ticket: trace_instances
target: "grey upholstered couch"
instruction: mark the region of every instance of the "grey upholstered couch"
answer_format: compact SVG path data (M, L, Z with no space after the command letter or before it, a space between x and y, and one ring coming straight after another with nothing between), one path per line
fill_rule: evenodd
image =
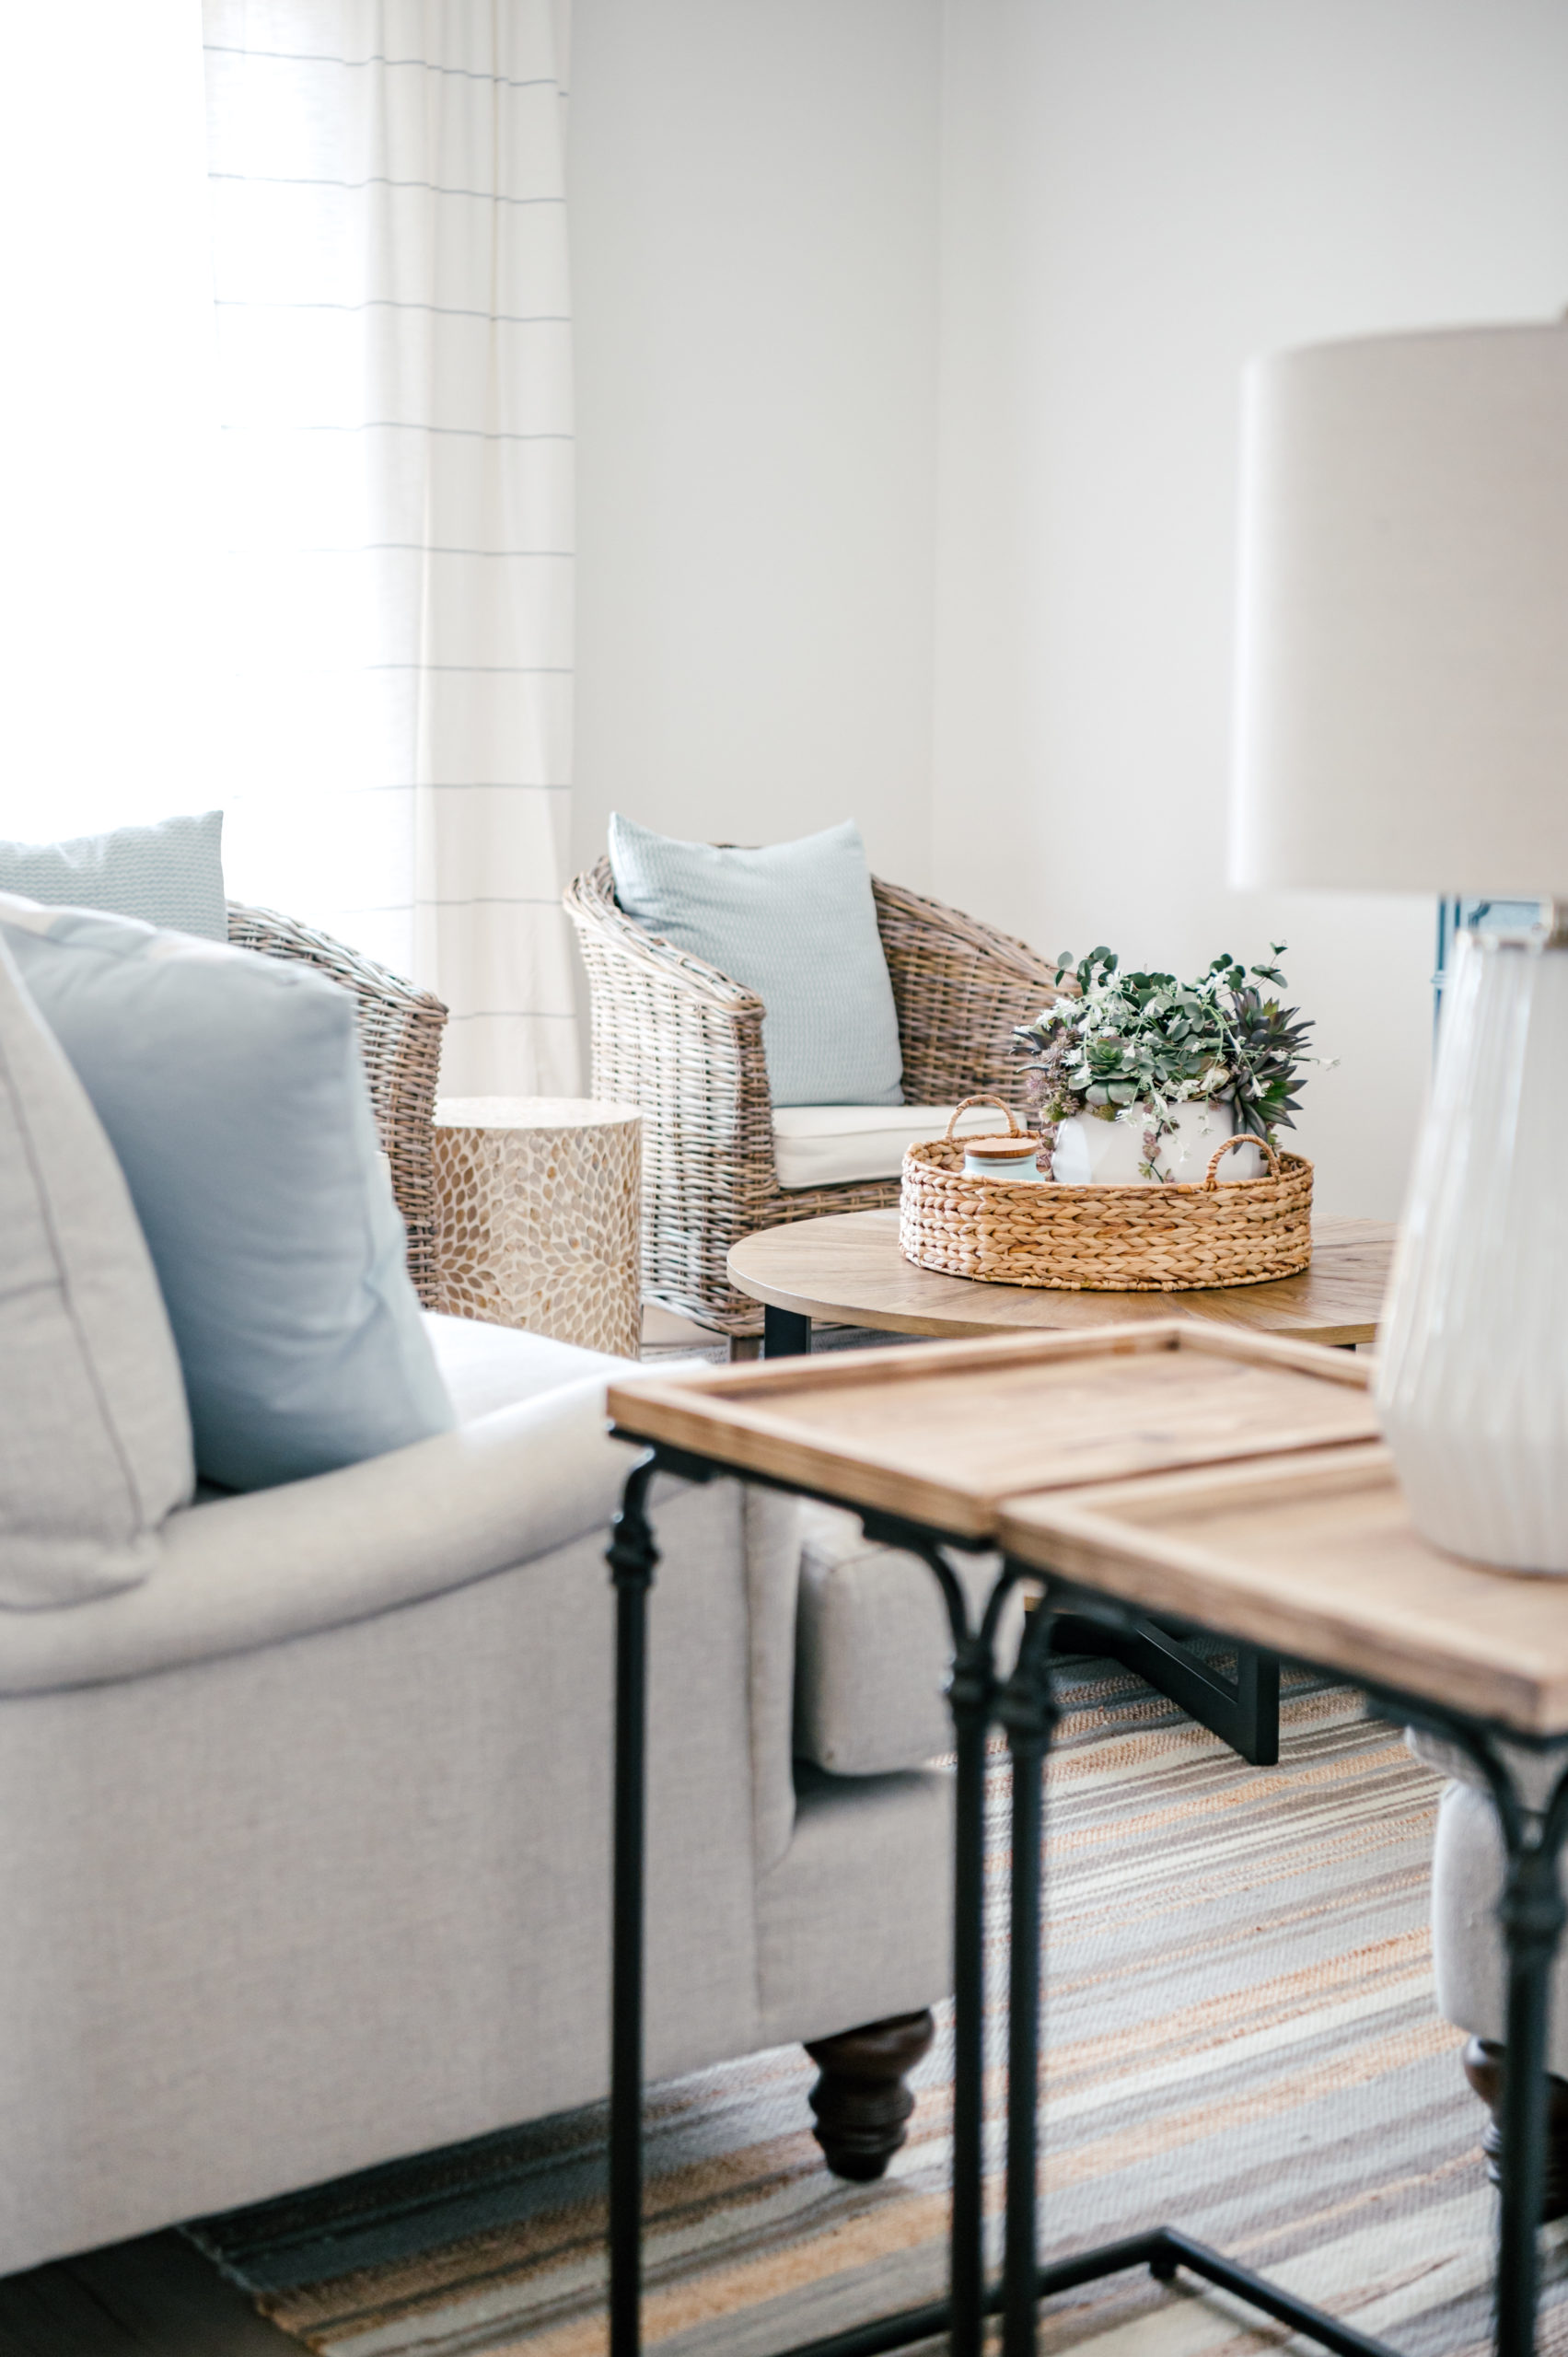
M621 1364L496 1328L433 1319L439 1355L462 1420L456 1433L294 1486L199 1503L167 1526L165 1563L145 1585L83 1606L0 1615L0 2271L591 2100L607 2090L611 1602L602 1552L627 1454L604 1434L603 1380ZM947 1778L904 1766L939 1740L940 1625L934 1601L854 1612L856 1565L817 1567L803 1605L795 1507L724 1483L656 1496L662 1562L652 1621L649 2072L655 2076L925 2008L948 1986ZM863 1643L912 1699L904 1729L885 1714L856 1747L853 1661L829 1676L820 1651ZM854 1775L791 1767L796 1643L805 1647L811 1697L803 1742Z

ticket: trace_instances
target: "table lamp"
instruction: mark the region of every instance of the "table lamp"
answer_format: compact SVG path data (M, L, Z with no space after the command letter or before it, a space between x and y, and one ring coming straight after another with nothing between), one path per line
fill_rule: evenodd
M1568 1574L1568 325L1525 325L1395 335L1304 348L1254 363L1246 389L1237 727L1231 874L1237 885L1533 899L1547 902L1546 921L1530 935L1463 934L1444 999L1431 1108L1419 1145L1387 1306L1376 1385L1381 1418L1417 1527L1444 1550L1522 1571Z

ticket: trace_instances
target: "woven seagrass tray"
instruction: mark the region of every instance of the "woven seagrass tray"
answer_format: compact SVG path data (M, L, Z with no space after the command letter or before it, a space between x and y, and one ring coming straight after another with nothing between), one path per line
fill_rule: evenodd
M1173 1291L1260 1283L1298 1273L1310 1264L1312 1165L1300 1155L1280 1155L1263 1140L1228 1139L1214 1155L1202 1182L1079 1186L968 1177L963 1170L964 1151L985 1141L951 1136L958 1116L971 1105L994 1104L1006 1115L1011 1137L1024 1133L1010 1109L998 1098L979 1096L956 1108L945 1139L908 1148L902 1165L899 1244L903 1256L919 1266L976 1280L1054 1290ZM1218 1183L1217 1167L1232 1145L1258 1143L1270 1166L1263 1178Z

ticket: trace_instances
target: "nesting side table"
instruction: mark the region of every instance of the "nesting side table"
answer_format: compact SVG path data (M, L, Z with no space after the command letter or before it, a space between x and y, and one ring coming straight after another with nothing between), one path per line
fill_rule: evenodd
M1044 1334L678 1371L608 1390L612 1429L645 1450L629 1473L609 1556L617 1598L610 2241L610 2357L640 2357L641 2133L647 1619L658 1554L649 1490L656 1471L700 1482L725 1474L850 1507L868 1537L914 1557L936 1581L948 1616L954 1663L948 1691L956 1756L953 1880L954 2089L949 2299L792 2348L784 2357L878 2357L948 2332L950 2357L981 2357L986 2314L1005 2310L1003 2357L1033 2357L1037 2299L1126 2265L1179 2266L1237 2292L1341 2357L1393 2357L1393 2352L1188 2239L1142 2237L1040 2270L1037 2263L1033 2109L1037 2077L1041 1773L1052 1720L1048 1653L1053 1613L1035 1613L1010 1672L997 1658L1002 1613L1022 1568L1004 1565L983 1607L972 1610L948 1551L994 1547L1007 1501L1096 1479L1138 1481L1175 1468L1228 1462L1286 1446L1309 1454L1371 1440L1377 1430L1363 1362L1271 1337L1240 1335L1207 1320L1171 1320L1083 1334ZM983 2256L984 1793L988 1731L1004 1728L1014 1764L1005 2264L1002 2285L987 2285Z
M520 1328L578 1346L635 1358L641 1342L640 1253L641 1113L631 1105L587 1098L480 1097L440 1099L435 1111L436 1297L434 1306L443 1313Z
M1156 1610L1210 1634L1273 1648L1361 1684L1376 1714L1438 1735L1468 1753L1490 1788L1508 1863L1498 1917L1508 1978L1494 2348L1498 2357L1534 2357L1546 2121L1546 2038L1552 1958L1568 1919L1556 1868L1568 1825L1568 1585L1516 1577L1440 1554L1415 1533L1371 1413L1364 1369L1326 1351L1175 1319L1111 1330L700 1369L608 1391L612 1429L643 1450L629 1472L608 1559L617 1597L610 2240L610 2357L640 2357L642 2031L648 1604L659 1555L649 1504L656 1472L698 1482L728 1475L851 1507L867 1532L923 1562L945 1597L954 1644L948 1701L955 1734L954 2062L949 2297L793 2348L784 2357L882 2357L947 2334L950 2357L981 2357L988 2315L1002 2316L1002 2357L1035 2357L1040 2300L1136 2268L1165 2282L1183 2273L1225 2290L1337 2357L1398 2357L1397 2351L1166 2223L1042 2265L1038 2253L1037 2116L1040 2027L1042 1775L1056 1715L1051 1658L1057 1618L1091 1619L1113 1633ZM983 2244L984 1754L992 1724L1005 1730L1012 1765L1004 2263L1000 2283L987 2282ZM973 1615L950 1552L1000 1543L1004 1562L984 1608ZM1024 1582L1039 1596L1010 1668L998 1655L1005 1596ZM1544 1806L1527 1805L1515 1770L1520 1748L1552 1763Z

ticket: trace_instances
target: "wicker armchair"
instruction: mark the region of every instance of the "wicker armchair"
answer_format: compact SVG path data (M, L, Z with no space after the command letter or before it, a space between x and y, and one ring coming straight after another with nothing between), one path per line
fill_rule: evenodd
M592 993L592 1094L638 1104L644 1112L644 1299L734 1337L761 1331L761 1307L730 1284L726 1263L730 1246L755 1229L828 1213L881 1207L898 1201L897 1178L783 1192L777 1179L760 997L714 968L637 926L617 904L608 859L570 884L563 901L577 932ZM891 977L902 1049L904 1094L912 1104L950 1104L979 1091L1016 1097L1018 1073L1010 1053L1012 1026L1030 1018L1054 993L1055 969L1021 942L938 902L873 877L878 926Z
M354 993L357 1004L359 1036L378 1132L390 1167L394 1192L407 1229L409 1269L421 1301L427 1307L436 1307L436 1192L432 1130L442 1034L448 1012L441 1001L327 935L277 911L230 901L227 905L229 942L271 956L308 962Z

